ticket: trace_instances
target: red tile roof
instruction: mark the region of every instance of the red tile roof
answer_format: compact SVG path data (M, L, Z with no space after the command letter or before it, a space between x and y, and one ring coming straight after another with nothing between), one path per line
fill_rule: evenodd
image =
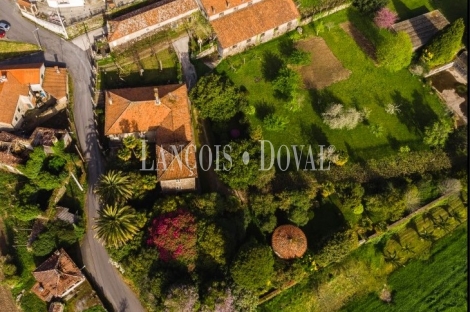
M112 20L108 21L109 30L108 39L109 42L116 40L153 25L161 23L178 16L198 9L198 7L195 0L164 0L129 13Z
M43 89L49 94L53 96L57 100L64 98L67 94L67 68L51 67L46 67L44 75L43 85Z
M281 25L301 17L293 0L264 0L260 2L221 17L210 22L217 36L219 42L224 49L246 40Z
M195 146L193 142L187 143L177 143L156 145L157 169L157 177L158 181L173 180L178 179L193 178L197 177L196 153Z
M201 3L208 16L210 16L217 15L226 10L237 6L249 2L249 0L200 0Z
M53 298L56 297L60 298L69 290L77 284L82 282L86 279L79 269L67 253L62 249L60 249L38 267L36 269L33 274L37 282L31 289L42 301L49 301Z
M0 82L0 123L12 124L19 98L20 95L28 96L29 88L27 84L23 84L9 71L0 71L0 75L6 77L7 81Z
M191 120L190 116L186 85L170 85L151 87L130 88L107 90L105 94L105 134L108 135L141 132L156 131L157 135L157 139L161 144L175 142L188 142L192 140ZM158 95L160 100L160 104L156 104L154 91L155 87L158 91Z

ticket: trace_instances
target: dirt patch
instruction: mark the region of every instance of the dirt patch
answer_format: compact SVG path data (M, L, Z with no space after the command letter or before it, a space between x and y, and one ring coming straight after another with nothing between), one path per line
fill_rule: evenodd
M371 42L351 23L349 22L345 22L340 25L341 28L347 33L351 36L356 43L366 55L368 55L376 64L376 52L375 48Z
M352 72L346 69L345 69L329 48L324 40L320 37L314 37L309 39L300 41L295 45L300 49L311 53L312 60L310 64L306 66L302 66L299 71L302 77L304 85L307 89L322 89L331 85L334 83L347 79Z

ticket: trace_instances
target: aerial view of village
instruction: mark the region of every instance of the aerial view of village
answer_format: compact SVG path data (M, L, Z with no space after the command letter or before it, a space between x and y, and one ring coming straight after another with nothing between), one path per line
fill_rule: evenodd
M468 310L468 230L468 2L459 0L0 0L0 312L335 312L463 312Z

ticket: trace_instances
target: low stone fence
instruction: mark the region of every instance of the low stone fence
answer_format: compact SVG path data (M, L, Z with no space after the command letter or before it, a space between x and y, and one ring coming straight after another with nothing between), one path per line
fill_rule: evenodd
M450 63L443 65L439 67L435 68L431 70L423 76L426 78L429 77L438 73L446 70L454 66L454 62L450 62Z
M312 15L301 20L299 24L300 25L302 26L308 24L313 21L320 19L335 13L339 11L343 10L351 6L351 3L348 3L341 5L334 8L330 10L317 14Z

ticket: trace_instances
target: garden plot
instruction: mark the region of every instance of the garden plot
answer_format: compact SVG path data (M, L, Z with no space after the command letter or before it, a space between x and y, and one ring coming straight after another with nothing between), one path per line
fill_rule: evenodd
M296 44L299 49L312 53L312 61L309 65L301 67L299 71L302 77L304 85L307 89L322 89L335 83L346 79L350 76L351 72L350 70L344 68L342 64L335 56L329 48L325 41L320 37L314 37L309 39L300 41Z

